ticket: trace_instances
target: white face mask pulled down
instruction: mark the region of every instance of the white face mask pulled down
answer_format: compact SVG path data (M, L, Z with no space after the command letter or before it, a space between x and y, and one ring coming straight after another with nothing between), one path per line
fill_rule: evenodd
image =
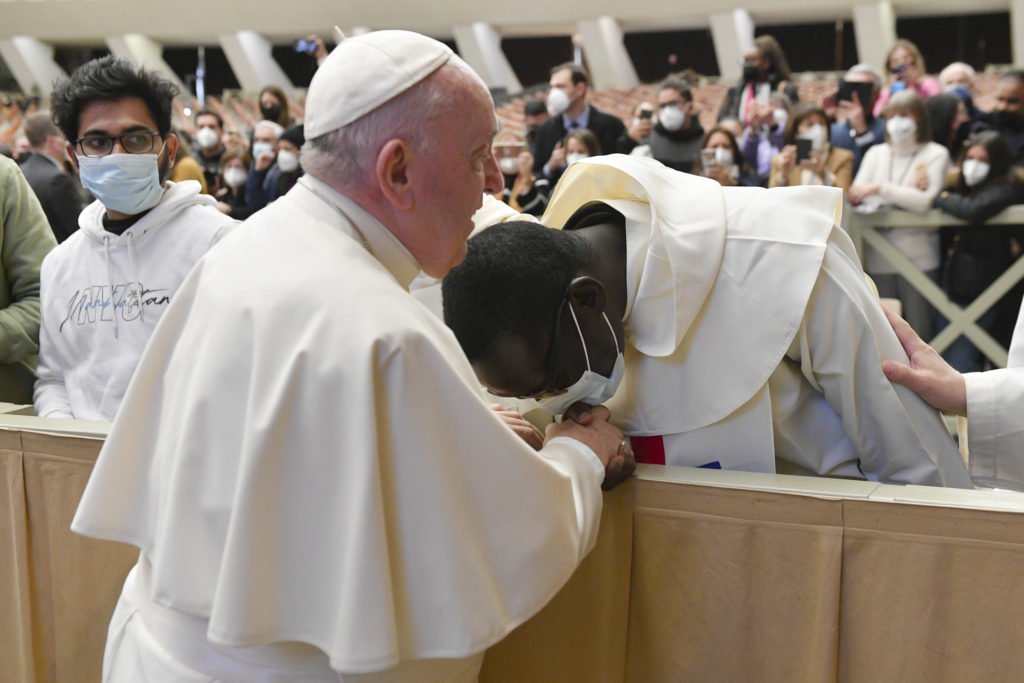
M614 395L624 375L624 357L619 345L614 331L606 315L602 314L615 342L617 357L610 377L606 377L591 370L586 344L574 311L570 304L569 309L582 343L587 369L579 380L559 394L538 398L536 403L555 416L563 415L573 403L579 401L594 406L602 404Z

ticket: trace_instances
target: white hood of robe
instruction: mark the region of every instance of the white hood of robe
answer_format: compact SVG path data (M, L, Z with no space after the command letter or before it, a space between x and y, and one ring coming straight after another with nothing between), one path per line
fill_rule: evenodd
M621 155L585 159L571 166L557 185L542 223L560 227L580 207L597 201L610 205L626 217L627 263L626 376L614 398L608 403L617 424L632 435L658 435L684 432L717 422L745 404L763 387L794 339L820 267L829 233L841 217L842 190L822 187L762 188L723 188L714 181L669 169L654 160Z

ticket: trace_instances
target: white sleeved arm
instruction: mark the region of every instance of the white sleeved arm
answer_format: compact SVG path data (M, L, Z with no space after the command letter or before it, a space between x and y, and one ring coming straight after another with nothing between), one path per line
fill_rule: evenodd
M1024 484L1024 378L1024 368L1009 368L983 372L965 374L967 401L969 464L971 476L979 484L1020 489Z
M838 243L835 230L789 358L799 364L803 376L822 393L835 412L852 447L861 472L866 478L886 482L970 488L970 480L957 450L938 412L908 389L890 383L881 372L881 360L908 361L876 298L868 287L858 264ZM836 441L835 452L840 457L852 457L843 453L842 441ZM838 465L809 466L827 473ZM811 429L819 433L826 426L818 419ZM824 460L836 456L824 449L819 455Z
M63 418L70 419L74 418L64 379L64 371L58 359L56 349L53 343L51 327L52 323L45 314L47 309L44 305L40 323L40 344L39 361L36 373L37 379L34 386L33 398L35 413L40 417Z
M883 181L879 195L887 202L894 204L904 209L915 212L924 212L931 208L932 203L943 187L945 175L949 164L949 157L945 149L938 145L930 145L924 150L923 161L910 168L902 185L894 183L888 180ZM928 179L928 186L927 190L921 190L912 184L919 164L924 164Z
M572 476L574 499L576 503L577 515L580 532L580 562L593 547L597 539L599 514L593 514L595 509L600 511L603 501L599 488L595 488L592 477L580 471L574 475L574 471L589 467L599 485L604 478L605 468L593 450L581 442L568 437L557 437L550 440L539 453L561 470ZM584 456L585 464L581 464L578 455L567 458L566 448L571 449Z

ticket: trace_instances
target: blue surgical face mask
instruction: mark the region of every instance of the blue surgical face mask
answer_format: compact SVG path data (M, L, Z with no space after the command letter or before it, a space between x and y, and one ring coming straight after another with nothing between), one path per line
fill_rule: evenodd
M272 153L274 150L274 145L264 142L254 142L252 145L252 158L254 161L259 158L260 155L266 152Z
M591 370L586 344L572 306L570 304L569 309L578 332L583 348L587 369L578 381L559 394L538 398L536 403L555 416L564 414L573 403L580 401L593 406L599 405L610 399L615 393L624 375L624 357L619 347L615 333L606 315L602 314L611 332L617 353L617 358L610 377L606 377Z
M159 203L164 190L159 178L158 154L137 154L114 153L101 157L78 156L81 183L108 209L127 215L134 215L147 210Z
M969 94L968 88L965 84L959 83L954 83L947 85L944 89L945 94L951 94L962 100L966 100Z

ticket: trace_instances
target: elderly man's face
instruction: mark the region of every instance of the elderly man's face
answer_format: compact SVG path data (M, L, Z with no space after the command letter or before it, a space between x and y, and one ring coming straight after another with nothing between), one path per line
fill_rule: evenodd
M253 136L253 142L262 142L267 144L274 145L277 143L277 137L273 129L268 126L257 126L254 131Z
M951 66L944 70L941 75L941 85L945 88L961 87L970 91L972 84L970 75L964 68L957 66Z
M448 114L431 123L430 145L417 153L412 166L417 203L412 214L417 226L402 242L417 259L425 272L434 277L442 277L465 258L467 240L474 227L472 216L481 205L484 193L501 193L504 181L492 150L492 141L497 132L497 121L490 96L484 85L459 71L449 77L452 103Z

